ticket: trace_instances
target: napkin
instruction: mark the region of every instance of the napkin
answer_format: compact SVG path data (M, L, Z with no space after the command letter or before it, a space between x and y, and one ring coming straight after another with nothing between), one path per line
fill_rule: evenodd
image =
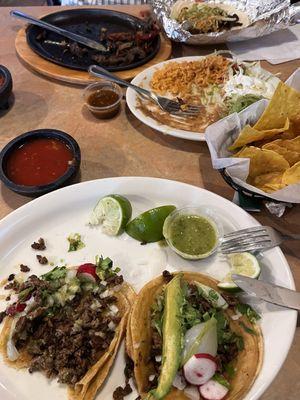
M235 53L238 58L249 61L258 60L265 60L272 64L278 64L300 58L300 25L296 25L283 30L278 31L266 36L251 40L241 42L229 43L227 45L232 52Z
M205 132L205 137L210 151L212 163L214 169L221 169L226 168L226 170L235 183L253 192L267 196L278 201L289 203L300 203L300 183L291 185L272 193L266 193L259 189L245 182L249 172L249 159L243 158L234 158L228 148L235 140L244 126L248 124L252 126L259 118L270 101L263 99L248 107L239 113L232 114L224 118L209 126ZM300 92L300 67L291 76L286 83Z

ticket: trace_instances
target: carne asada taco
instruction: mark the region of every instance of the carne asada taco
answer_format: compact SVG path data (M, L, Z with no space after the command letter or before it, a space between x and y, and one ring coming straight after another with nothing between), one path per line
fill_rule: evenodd
M263 353L263 342L261 332L255 322L260 317L250 306L239 303L236 297L220 294L217 285L217 281L202 274L185 272L172 275L165 270L163 275L149 282L139 293L131 312L126 346L128 354L134 362L134 375L138 391L142 399L156 400L163 399L195 399L220 400L226 397L227 400L241 400L249 390L261 368Z
M14 283L14 292L11 296L15 301L7 307L3 329L0 336L0 350L6 363L18 369L28 368L30 372L39 371L44 373L49 378L57 378L59 382L68 385L68 398L76 400L92 400L108 374L114 360L125 331L130 308L135 298L135 294L128 284L124 284L118 268L113 268L113 262L108 258L102 258L96 258L96 264L84 264L75 268L57 267L40 277L33 275L21 284Z

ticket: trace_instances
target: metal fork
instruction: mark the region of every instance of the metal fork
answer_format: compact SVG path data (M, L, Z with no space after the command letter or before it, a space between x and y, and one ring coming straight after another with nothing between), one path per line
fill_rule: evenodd
M220 251L224 254L243 252L250 251L252 252L265 250L279 245L286 240L300 240L300 234L284 234L274 228L266 226L256 226L256 227L240 230L224 235L220 247Z
M174 115L181 117L195 116L200 113L201 106L189 105L184 105L184 109L182 109L182 104L178 101L171 100L167 98L159 96L143 88L139 87L119 78L106 70L96 65L91 65L89 68L89 72L91 75L110 80L111 81L128 87L136 91L140 95L144 98L146 97L158 105L162 110Z

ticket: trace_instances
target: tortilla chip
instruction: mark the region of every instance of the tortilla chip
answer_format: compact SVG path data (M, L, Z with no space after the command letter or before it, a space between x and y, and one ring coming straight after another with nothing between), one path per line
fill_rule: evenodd
M131 333L133 361L135 365L134 372L138 390L143 400L147 395L147 388L149 384L148 378L153 370L153 366L149 363L152 337L151 330L151 308L154 299L162 290L165 284L163 277L159 276L145 285L139 293L136 301L132 309L131 320ZM236 372L234 376L231 380L231 389L229 393L226 397L227 400L241 400L249 390L254 382L261 368L263 356L263 341L260 329L256 326L252 327L256 334L247 333L239 323L244 322L247 326L248 322L243 316L237 322L230 318L236 313L231 310L227 310L231 329L244 339L245 348L239 354L234 366ZM183 272L184 279L190 282L197 281L213 288L218 292L217 281L203 274L187 272ZM180 390L173 388L165 398L167 400L188 400L189 398Z
M267 107L260 118L254 126L254 129L259 130L279 129L285 124L287 117L291 121L298 121L300 113L300 93L295 90L284 83L280 81L268 106Z
M284 125L282 127L273 129L265 130L258 130L254 128L249 125L246 125L240 133L238 137L235 141L228 149L231 151L235 149L243 146L247 144L266 139L272 138L277 135L286 131L289 129L289 119L287 118Z
M285 187L287 185L282 182L282 178L283 174L282 172L275 172L271 173L265 174L255 177L251 183L254 186L265 192L270 193L281 189Z
M300 183L300 162L299 162L295 164L290 168L285 171L282 178L282 182L288 185L299 183Z
M247 179L250 183L255 177L269 173L276 172L282 172L289 168L289 163L279 154L271 150L262 149L251 146L245 148L242 152L239 152L238 157L241 158L250 158L249 174Z
M279 146L287 148L289 150L294 151L300 153L300 136L298 136L293 139L287 140L279 140L278 143Z
M291 166L300 161L300 152L293 151L281 146L276 143L271 142L262 146L262 149L272 150L281 155L287 160L290 166Z

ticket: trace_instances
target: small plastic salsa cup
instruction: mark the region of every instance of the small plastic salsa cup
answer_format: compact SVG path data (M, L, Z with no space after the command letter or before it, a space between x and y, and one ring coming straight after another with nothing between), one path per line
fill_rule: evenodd
M223 234L223 227L215 211L208 207L204 206L197 207L188 207L174 210L165 220L163 228L163 234L169 246L179 255L186 259L194 260L206 258L214 253L217 249Z
M97 118L106 119L114 117L119 111L123 94L122 89L117 84L110 82L103 81L91 84L84 89L83 95L85 103L88 108ZM101 99L101 94L107 95ZM97 104L97 95L98 97L99 104ZM108 101L104 104L103 100Z

